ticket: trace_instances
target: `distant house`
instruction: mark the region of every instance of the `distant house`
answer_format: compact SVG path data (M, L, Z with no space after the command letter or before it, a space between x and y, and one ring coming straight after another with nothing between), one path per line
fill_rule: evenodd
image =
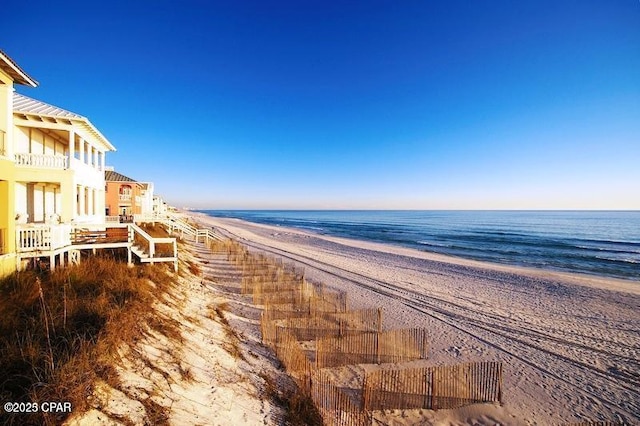
M105 204L105 215L111 216L131 217L135 215L150 215L154 213L153 195L154 185L150 182L140 182L108 168L105 172L106 191Z
M152 207L154 215L160 216L162 215L166 215L168 211L168 206L167 204L162 197L155 195L153 197L153 205Z

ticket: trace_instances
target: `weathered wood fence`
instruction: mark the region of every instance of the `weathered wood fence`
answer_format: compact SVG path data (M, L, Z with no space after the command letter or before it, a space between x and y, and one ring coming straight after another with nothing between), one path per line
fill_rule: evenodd
M380 370L366 373L364 378L363 393L363 406L364 410L411 409L425 408L430 409L450 409L481 402L502 402L502 364L498 362L480 362L446 366L425 367L421 368Z
M286 327L293 330L299 340L311 340L317 338L314 336L338 336L350 334L357 332L380 330L381 326L381 310L375 309L339 312L315 310L311 311L286 311L269 308L263 311L261 315L261 327L263 343L272 346L275 341L275 331L278 326Z
M327 338L319 339L316 343L316 369L353 364L365 364L396 363L428 358L428 350L427 332L423 329L401 329L381 332L367 332L335 338Z
M370 411L363 410L358 400L357 395L353 395L353 389L338 387L333 383L330 375L327 370L318 370L313 374L311 382L311 398L323 417L324 424L328 426L367 426L372 424L372 416Z
M348 311L346 293L328 290L321 286L305 282L304 274L293 265L272 257L251 253L241 245L233 242L217 245L227 252L227 259L242 269L241 293L252 297L253 304L262 305L261 326L263 342L274 349L278 357L303 392L311 397L327 425L359 426L373 424L372 412L376 410L395 409L449 409L482 402L502 402L502 364L495 362L470 363L448 366L437 366L417 368L398 368L389 364L424 359L428 357L428 332L422 329L407 329L382 331L381 309ZM333 381L330 368L353 364L388 364L379 370L366 372L359 385L349 387L339 386Z

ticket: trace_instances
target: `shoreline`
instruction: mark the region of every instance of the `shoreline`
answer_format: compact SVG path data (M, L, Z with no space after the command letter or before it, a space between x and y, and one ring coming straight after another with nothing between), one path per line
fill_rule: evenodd
M426 328L431 336L429 362L436 365L480 361L502 361L505 366L505 400L499 411L483 405L475 417L493 418L497 422L480 424L554 424L602 420L634 422L640 417L640 326L640 291L633 282L493 264L428 253L413 249L310 233L298 229L252 223L238 219L214 218L199 212L185 212L195 221L214 227L253 250L266 252L302 267L310 281L347 292L350 309L382 307L384 329Z
M472 259L417 249L395 244L369 241L361 239L335 236L324 234L301 228L264 224L245 220L238 218L223 218L210 216L203 212L197 211L184 211L183 214L204 218L213 222L219 221L218 227L223 227L226 221L242 223L276 232L296 233L302 235L307 235L355 248L364 248L374 251L387 252L433 261L462 266L474 267L488 270L525 275L538 278L548 278L565 282L569 284L574 284L609 290L620 291L640 295L640 281L585 273L565 271Z

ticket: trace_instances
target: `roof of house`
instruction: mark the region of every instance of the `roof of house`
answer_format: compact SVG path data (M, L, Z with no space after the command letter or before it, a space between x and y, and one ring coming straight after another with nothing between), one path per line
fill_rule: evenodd
M25 118L34 117L48 117L56 121L61 120L70 124L74 122L87 132L92 135L105 146L108 150L115 151L116 149L100 131L85 117L69 111L46 103L15 92L13 94L13 110L14 114L22 114Z
M52 105L46 103L14 92L13 97L13 111L18 112L46 116L51 117L70 118L74 119L87 120L86 118L80 115Z
M11 77L14 81L14 83L28 86L35 87L38 85L38 82L32 78L23 70L4 52L0 49L0 68Z
M105 181L108 182L130 182L139 183L133 179L130 178L117 172L109 170L105 170Z

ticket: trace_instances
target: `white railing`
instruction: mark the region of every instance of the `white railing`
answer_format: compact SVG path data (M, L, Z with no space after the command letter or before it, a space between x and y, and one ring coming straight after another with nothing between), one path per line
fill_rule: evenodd
M48 251L71 245L71 225L66 224L56 225L33 225L19 226L16 230L16 244L18 252L43 251Z
M131 195L123 194L119 194L119 201L125 201L130 202L132 198Z
M139 259L143 262L149 262L153 264L155 262L165 262L169 261L173 262L175 271L179 270L178 269L177 243L175 238L160 238L151 236L141 228L135 224L129 224L129 228L131 232L130 240L134 241L136 234L140 236L145 242L147 246L146 251L147 259L141 258ZM156 257L156 244L172 244L173 255L169 257ZM140 248L145 252L145 246Z
M176 272L178 267L177 243L175 238L161 238L153 237L133 223L126 224L122 223L103 224L62 224L58 225L36 224L18 225L16 229L16 244L18 253L41 252L50 254L54 251L65 247L70 248L74 247L89 248L94 244L113 245L144 243L138 248L144 253L136 252L142 262L173 262ZM172 253L162 253L156 254L156 244L172 244ZM119 227L122 231L115 229ZM140 237L135 241L136 236Z
M168 220L167 216L154 213L150 213L152 214L135 214L134 217L134 222L137 223L160 222L164 223Z
M203 242L208 243L210 239L221 241L224 239L219 235L217 235L212 231L211 230L204 228L206 229L198 229L197 232L196 238L196 242L199 242L201 236Z
M32 154L34 153L16 153L14 156L16 165L20 166L42 168L67 169L67 157L60 155Z
M105 223L111 224L112 223L120 223L120 216L105 216Z

